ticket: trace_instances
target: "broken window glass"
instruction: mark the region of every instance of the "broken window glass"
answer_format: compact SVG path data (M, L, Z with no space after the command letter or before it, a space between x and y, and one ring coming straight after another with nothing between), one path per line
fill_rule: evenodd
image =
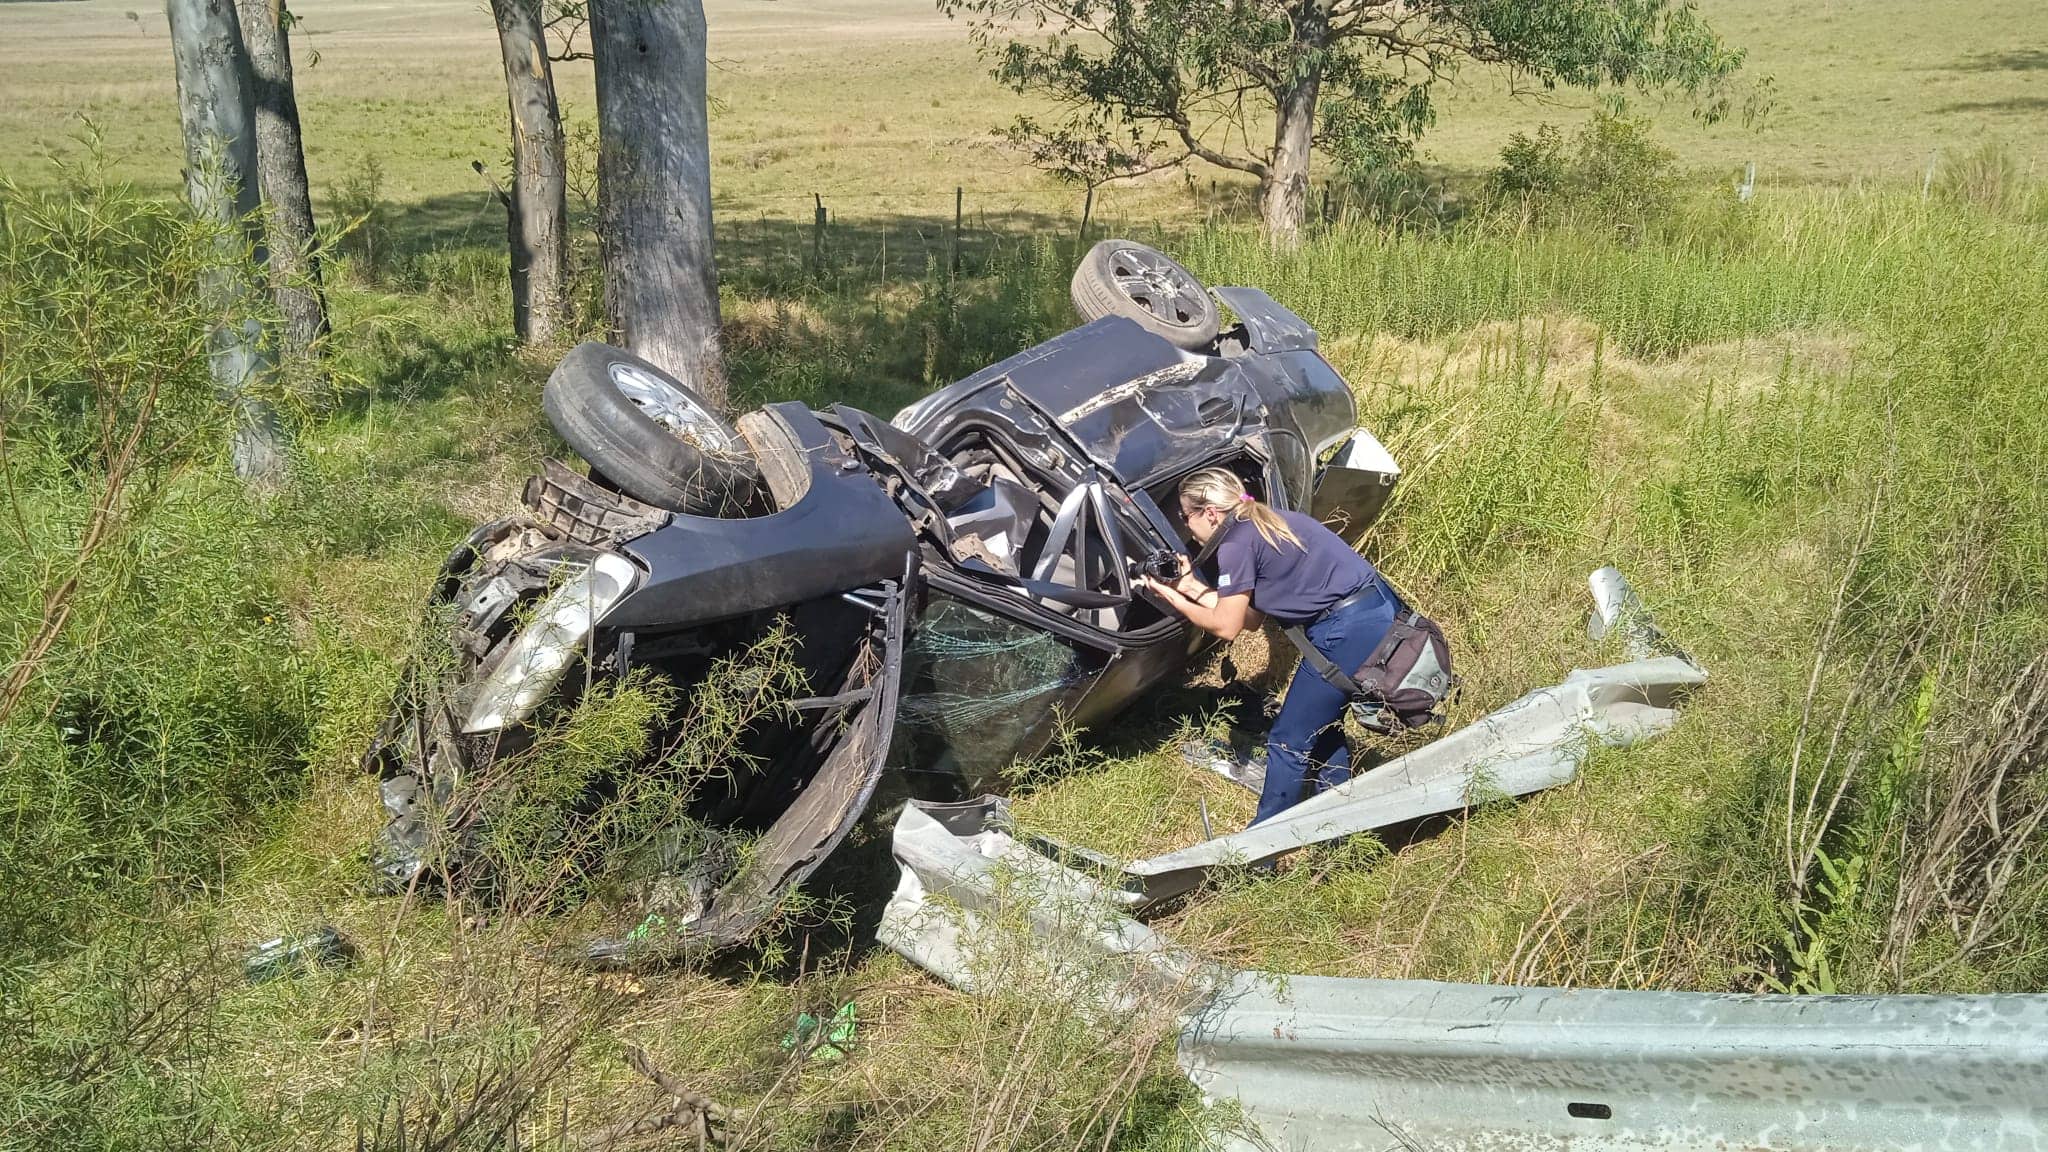
M1069 713L1102 668L1102 653L1078 647L1042 630L933 590L905 648L905 670L891 759L906 772L960 775L970 791L985 791L999 783L1000 771L1018 759L1034 756L1052 739L1061 715Z

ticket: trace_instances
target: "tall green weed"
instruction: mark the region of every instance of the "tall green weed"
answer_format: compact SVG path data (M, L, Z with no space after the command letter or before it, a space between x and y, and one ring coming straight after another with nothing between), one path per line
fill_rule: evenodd
M289 791L276 770L304 727L308 701L296 652L267 574L260 514L227 476L223 461L233 414L217 397L207 371L206 336L214 319L199 280L217 259L212 227L113 185L89 182L68 194L33 196L0 187L0 405L4 405L5 512L0 521L0 645L11 669L0 709L0 802L15 815L0 861L18 879L0 898L7 957L16 962L39 954L103 914L102 898L197 882L218 870L225 835L238 817Z

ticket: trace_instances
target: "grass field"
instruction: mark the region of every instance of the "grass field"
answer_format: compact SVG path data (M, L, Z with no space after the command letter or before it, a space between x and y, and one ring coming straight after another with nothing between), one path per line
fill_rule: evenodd
M161 13L81 0L0 6L0 171L27 190L0 196L0 644L13 662L76 567L70 621L0 730L0 870L0 1148L394 1148L401 1114L413 1147L570 1147L658 1103L624 1059L632 1046L735 1112L732 1147L1195 1149L1233 1120L1196 1100L1172 1068L1171 1015L1140 1007L1090 1026L1019 951L1000 994L974 999L941 987L864 939L890 875L885 827L866 827L760 948L691 969L634 975L563 972L537 951L574 928L573 917L481 917L462 904L361 896L362 849L380 809L356 762L415 636L420 591L472 522L514 509L523 476L558 445L533 403L552 355L511 345L499 217L468 165L503 154L502 89L481 3L300 2L301 94L315 186L327 210L353 195L390 254L345 244L331 282L337 325L330 381L294 392L299 448L284 492L251 501L222 474L192 287L210 249L177 212L93 188L45 199L77 112L95 118L113 172L156 194L175 180L175 122ZM1583 204L1531 221L1477 211L1443 226L1321 228L1298 253L1268 251L1199 177L1112 192L1098 213L1171 243L1207 279L1261 285L1316 323L1371 425L1406 467L1397 503L1362 546L1450 627L1467 681L1456 722L1613 654L1584 639L1585 573L1616 562L1714 679L1666 739L1593 757L1575 785L1452 820L1303 853L1272 877L1228 876L1157 921L1166 933L1235 964L1297 972L1657 988L1901 991L2039 989L2048 976L2048 854L2028 817L2048 801L2017 707L2048 685L2048 445L2038 353L2048 344L2047 15L2019 0L1786 4L1712 0L1701 5L1778 85L1778 108L1759 131L1660 114L1657 134L1679 154L1679 195L1626 228ZM895 404L1065 328L1076 197L996 150L987 132L1026 105L984 80L960 34L921 3L712 2L716 200L736 397ZM1173 754L1184 732L1219 722L1214 669L1021 772L1016 807L1026 826L1121 856L1171 847L1249 816L1252 799ZM1508 133L1586 109L1507 104L1477 75L1424 147L1440 170L1463 179L1489 168ZM326 921L356 943L354 966L244 986L235 963L252 940ZM164 398L148 467L109 501L105 436L146 384ZM797 1018L853 1002L860 1040L846 1059L791 1059L781 1043ZM968 274L957 283L927 271L960 184L973 217ZM813 190L837 217L822 267L802 261ZM589 123L587 65L563 72L571 123ZM1726 176L1753 157L1760 192L1737 205ZM595 712L573 748L601 757L608 713ZM383 185L365 199L363 158L376 155Z
M808 218L813 191L845 218L949 217L956 185L969 190L971 210L994 217L1078 214L1077 197L996 148L989 132L1029 106L988 79L967 45L963 29L920 0L710 0L714 143L716 200L726 218ZM1761 0L1706 0L1701 7L1777 88L1776 106L1761 127L1692 125L1682 107L1658 112L1663 135L1691 167L1722 177L1755 160L1763 184L1917 179L1933 153L1967 151L1987 139L2007 142L2026 166L2047 162L2048 15L2030 0L1826 0L1793 6ZM473 0L306 0L298 6L301 103L315 194L331 190L373 152L386 168L388 196L442 226L490 231L495 225L470 160L497 161L505 152L502 82L487 14ZM79 113L101 122L125 172L155 186L175 180L178 149L166 33L159 11L130 22L126 0L0 4L0 171L28 179L45 170L37 155L65 142ZM1453 173L1489 167L1510 131L1583 120L1590 98L1570 95L1555 105L1505 100L1499 78L1473 71L1447 101L1423 154ZM1186 210L1191 203L1156 186L1105 192L1108 213ZM557 72L568 119L588 123L593 104L588 63L570 63Z

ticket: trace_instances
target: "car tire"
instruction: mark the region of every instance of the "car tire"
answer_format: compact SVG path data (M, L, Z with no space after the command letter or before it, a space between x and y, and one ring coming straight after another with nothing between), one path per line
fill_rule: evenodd
M543 391L543 409L559 435L617 488L634 498L671 511L703 515L738 514L752 503L760 481L759 470L745 443L698 393L643 358L601 343L587 341L573 348L553 371Z
M1124 317L1182 349L1197 350L1213 345L1220 327L1219 307L1200 280L1175 260L1152 247L1127 240L1111 239L1098 242L1079 263L1070 282L1070 295L1075 309L1085 323L1111 316Z

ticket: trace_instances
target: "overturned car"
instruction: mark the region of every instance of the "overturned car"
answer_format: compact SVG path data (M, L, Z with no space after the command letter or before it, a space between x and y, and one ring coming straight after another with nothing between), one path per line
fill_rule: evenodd
M550 376L543 403L555 428L591 465L587 478L551 460L524 491L528 516L482 524L450 555L428 599L445 627L448 659L414 666L366 757L389 813L375 859L382 884L397 888L461 869L466 823L489 809L467 793L497 785L491 767L525 747L535 725L603 680L646 667L687 689L783 620L794 635L806 693L745 733L744 770L697 787L687 819L747 839L747 849L669 864L694 876L695 890L663 923L696 943L715 946L745 937L846 837L889 772L918 800L954 800L1000 786L999 769L1040 753L1061 723L1095 725L1185 666L1210 638L1133 591L1135 573L1173 571L1186 547L1175 495L1179 480L1199 467L1230 467L1260 499L1360 529L1379 513L1399 472L1380 444L1356 425L1355 401L1305 322L1254 288L1207 288L1167 256L1129 241L1104 241L1087 255L1072 284L1083 325L935 392L888 419L842 405L769 404L727 426L693 391L645 361L600 343L577 346Z

